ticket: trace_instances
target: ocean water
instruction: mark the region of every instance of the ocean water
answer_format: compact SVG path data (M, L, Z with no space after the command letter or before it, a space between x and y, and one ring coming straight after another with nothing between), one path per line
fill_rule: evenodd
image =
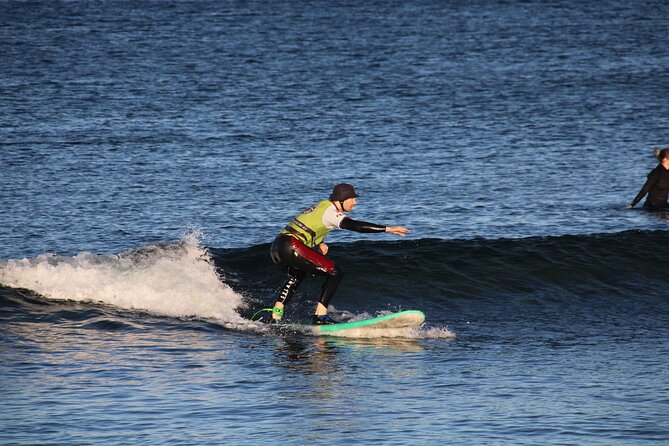
M651 151L669 146L669 7L666 2L414 1L317 1L1 2L0 13L0 445L218 445L259 444L645 445L669 443L669 216L627 208L656 162ZM346 273L330 311L337 318L360 318L405 309L424 310L427 324L408 333L364 338L313 336L287 326L271 327L249 320L257 310L270 305L284 278L267 255L272 238L296 212L328 196L334 183L353 182L361 196L351 218L412 228L407 238L336 231L328 237L332 258ZM287 307L288 322L308 321L321 283L310 278Z

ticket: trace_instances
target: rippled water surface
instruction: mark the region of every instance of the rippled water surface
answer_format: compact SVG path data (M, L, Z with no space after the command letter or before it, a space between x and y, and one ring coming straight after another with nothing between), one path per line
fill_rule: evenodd
M668 216L626 209L656 163L651 150L669 146L669 47L665 40L669 8L663 1L549 2L369 1L3 2L0 11L0 266L0 443L13 445L390 444L636 445L669 443L667 230ZM340 232L330 235L331 257L347 272L331 312L356 317L415 307L427 313L427 324L407 338L355 339L320 337L249 322L250 314L268 305L283 277L267 256L268 243L294 213L321 199L340 181L352 182L362 195L352 218L413 228L408 240ZM321 283L310 279L299 291L286 316L293 322L306 322Z
M267 242L286 217L328 194L333 182L350 181L358 186L363 198L358 211L373 219L387 219L414 227L417 237L497 237L621 231L631 227L666 228L665 222L638 212L621 212L639 190L654 161L651 150L668 144L669 52L663 36L669 9L663 2L619 3L574 6L569 2L366 2L362 4L343 2L188 2L137 4L130 2L7 3L0 17L2 63L2 198L6 221L2 248L5 258L51 251L74 253L84 250L118 250L146 242L173 237L189 222L207 230L216 246L236 246Z

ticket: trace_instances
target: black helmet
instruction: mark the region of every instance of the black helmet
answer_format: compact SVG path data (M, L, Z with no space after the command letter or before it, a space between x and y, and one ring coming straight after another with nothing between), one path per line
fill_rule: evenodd
M359 196L352 185L345 183L341 183L334 186L333 191L329 198L330 201L344 201L349 198L355 198Z

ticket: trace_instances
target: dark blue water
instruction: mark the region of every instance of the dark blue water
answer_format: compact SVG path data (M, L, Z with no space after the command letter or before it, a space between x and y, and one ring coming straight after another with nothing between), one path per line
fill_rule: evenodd
M13 445L242 444L543 444L606 445L669 443L668 216L627 208L655 164L653 149L669 146L669 46L666 38L667 2L385 2L9 2L0 7L0 390L0 443ZM354 183L362 196L352 218L413 228L408 239L340 232L330 235L331 257L346 273L331 312L358 317L402 309L421 309L427 314L427 324L407 337L372 339L321 338L250 323L249 316L270 303L283 277L267 256L272 237L296 212L321 199L341 180ZM286 311L289 321L304 322L311 313L321 282L309 280Z

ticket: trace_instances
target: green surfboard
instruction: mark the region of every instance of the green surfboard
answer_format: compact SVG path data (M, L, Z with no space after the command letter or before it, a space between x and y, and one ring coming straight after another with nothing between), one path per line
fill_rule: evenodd
M406 328L419 327L425 320L425 316L423 312L416 310L406 310L377 317L355 321L339 323L327 325L314 325L313 327L317 333L327 333L332 334L345 331L364 328L365 330L386 329Z

